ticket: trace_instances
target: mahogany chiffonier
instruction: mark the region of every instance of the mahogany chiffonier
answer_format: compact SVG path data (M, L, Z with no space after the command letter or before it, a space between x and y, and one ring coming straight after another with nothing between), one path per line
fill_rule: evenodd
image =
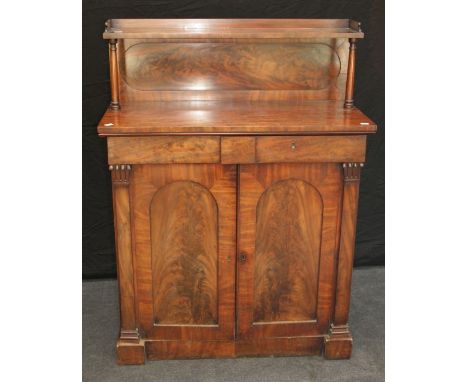
M365 159L367 134L375 133L377 126L353 105L356 40L364 37L358 22L344 19L324 20L297 19L129 20L108 20L103 37L109 41L111 102L97 129L100 136L107 138L109 168L112 179L118 275L120 295L120 332L116 347L119 364L140 364L149 359L323 354L328 359L350 358L352 342L348 321L360 174Z

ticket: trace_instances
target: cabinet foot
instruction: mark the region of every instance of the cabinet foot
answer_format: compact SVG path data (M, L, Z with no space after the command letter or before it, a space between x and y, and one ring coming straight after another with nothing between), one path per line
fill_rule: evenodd
M324 357L327 359L348 359L351 357L352 349L352 342L353 342L351 334L347 325L336 326L332 324L331 326L329 335L325 337L324 346Z
M116 348L117 354L117 363L120 365L140 365L145 363L145 343L142 339L137 342L126 342L122 340L118 340Z

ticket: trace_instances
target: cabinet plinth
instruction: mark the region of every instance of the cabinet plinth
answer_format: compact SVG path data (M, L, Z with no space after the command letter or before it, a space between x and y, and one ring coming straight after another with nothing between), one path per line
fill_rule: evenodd
M121 325L117 343L118 364L142 364L147 359L165 359L281 355L323 355L330 359L350 358L352 343L348 319L360 175L365 158L367 135L376 132L376 125L353 105L355 50L357 40L363 37L359 23L348 20L108 20L104 37L110 41L112 100L98 127L99 135L107 139L109 167L112 179ZM189 29L195 24L203 30Z

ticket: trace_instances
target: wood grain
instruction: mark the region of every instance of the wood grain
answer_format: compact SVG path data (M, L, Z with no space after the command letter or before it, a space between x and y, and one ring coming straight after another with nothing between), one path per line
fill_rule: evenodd
M314 319L316 314L318 277L323 207L320 194L313 186L301 180L293 179L279 181L267 188L259 200L257 205L254 283L254 322L293 321L305 321Z
M338 220L340 210L342 181L341 166L336 164L258 164L258 165L240 165L238 241L239 253L246 255L246 261L238 263L237 312L238 338L245 339L276 337L316 336L328 333L329 323L332 308L334 285L335 254L337 250ZM287 271L282 279L292 279L294 285L306 293L302 298L296 290L292 294L296 300L298 311L289 310L288 321L277 321L255 322L262 317L256 307L261 290L267 290L257 280L268 280L268 271L260 271L270 256L274 259L278 252L277 247L291 245L286 238L286 234L278 231L284 229L281 222L270 222L271 214L262 217L259 212L270 206L281 206L286 203L282 211L287 213L272 215L276 219L282 219L295 230L295 240L308 241L294 243L294 249L287 252L285 258L292 262L290 270L286 264L278 267ZM313 186L318 194L302 190L297 190L290 193L298 200L296 210L297 216L289 215L287 201L275 199L275 192L261 203L261 198L265 191L278 182L292 180L293 185L303 184L294 181L302 181ZM293 270L301 264L307 268L302 271L302 278L309 276L311 284L301 281L301 276L292 276ZM321 219L321 231L317 234L317 223L319 214ZM319 253L317 253L317 236L321 240ZM271 197L274 203L264 203ZM267 233L264 229L270 231L269 237L264 237ZM322 211L317 199L321 199ZM292 258L299 255L301 260ZM273 236L283 236L283 240ZM317 256L321 257L317 266ZM313 237L305 239L306 234ZM282 290L289 291L285 285ZM267 319L274 318L272 313ZM258 261L257 254L261 256Z
M266 356L270 355L283 356L293 356L318 355L321 353L323 344L323 337L319 336L315 337L305 337L269 338L260 338L245 340L238 340L236 343L236 356Z
M123 78L130 87L139 90L149 91L182 90L314 90L324 89L335 83L341 71L341 63L337 52L330 45L318 43L301 44L247 43L164 43L142 42L128 48L123 56L124 62L121 63Z
M148 359L152 360L171 359L217 358L235 357L235 347L236 345L235 341L226 341L222 340L218 341L193 341L188 340L184 341L148 341L146 344L146 351Z
M151 360L174 359L213 358L224 358L252 356L265 356L274 354L280 356L295 356L316 355L321 354L324 338L320 336L318 337L301 337L279 338L267 338L251 340L245 340L227 341L223 340L217 341L147 341L145 345L147 358Z
M240 102L194 101L174 102L139 102L123 105L120 111L108 109L99 124L98 131L101 136L124 135L250 135L309 135L364 134L376 132L376 125L357 108L349 109L344 109L342 103L333 101L313 102Z
M256 137L256 163L271 163L280 162L284 163L293 162L327 162L364 161L366 152L366 136L360 134L360 136L318 137Z
M284 100L292 99L333 100L344 100L347 73L348 57L348 40L341 38L324 38L309 41L300 39L273 40L269 39L240 39L217 43L210 40L201 40L194 42L189 39L170 42L164 40L128 39L119 40L120 98L122 104L145 101L208 100Z
M130 191L133 204L132 215L135 235L136 284L137 286L139 323L148 340L191 340L195 341L229 339L234 337L235 256L236 238L236 165L202 164L149 164L132 166L133 178ZM192 299L185 297L193 291L203 300L205 295L210 301L202 315L196 310L187 309L187 319L174 319L174 313L167 317L159 305L164 299L164 293L178 291L174 295L176 301L182 296L183 303L196 300L192 294ZM189 275L194 255L202 272ZM205 277L202 283L202 293L197 292L198 288L193 286L203 272ZM191 228L187 226L189 220L197 220L196 213L203 217L202 222L195 221ZM151 215L159 222L158 226L163 229L159 232L155 225L151 223ZM210 198L214 198L218 207L216 223L213 203ZM213 248L215 241L212 237L216 225L217 251ZM158 316L167 322L155 324L154 319ZM186 323L167 324L168 320ZM190 251L197 248L201 251L196 254ZM193 212L190 212L190 203L194 203ZM166 305L170 306L178 303L169 301ZM207 254L200 257L202 250ZM181 260L189 253L188 259ZM164 231L169 236L164 238ZM166 291L160 296L160 291Z
M153 198L150 208L154 304L155 324L217 324L218 295L217 290L217 263L218 249L217 242L218 220L218 210L216 202L210 192L199 184L189 181L177 181L166 185L157 191Z
M324 350L324 357L327 359L350 359L352 352L352 339L344 340L329 339L325 341Z
M115 38L157 38L170 39L193 38L287 38L314 38L326 36L331 37L346 37L363 38L364 34L356 26L356 22L348 19L112 19L107 21L107 26L103 35L104 39Z
M110 74L111 96L111 101L110 105L111 109L116 110L120 109L119 98L119 91L120 73L118 65L118 59L117 46L118 44L116 39L111 39L109 42L109 68Z
M142 164L149 163L218 163L220 160L220 141L219 137L110 137L107 142L108 144L108 160L109 164L122 163Z
M117 360L118 365L140 365L145 363L145 343L142 339L137 343L129 343L121 341L118 341L116 346Z
M225 164L231 164L254 163L255 161L255 144L256 140L255 137L221 137L221 162Z
M356 226L361 167L359 163L343 163L343 176L344 182L342 204L340 242L336 279L336 285L334 311L330 327L329 334L325 340L324 356L329 359L345 359L350 358L352 351L352 337L348 325L348 321L350 305L351 284L355 244Z
M112 175L116 244L121 314L121 325L117 349L118 364L143 364L145 357L155 359L318 354L323 350L327 359L349 358L352 350L352 338L348 325L350 293L359 187L360 164L365 160L366 134L376 133L376 125L353 105L356 39L363 38L360 23L349 19L231 19L129 20L115 19L107 21L104 38L109 39L111 104L98 125L98 134L108 139L108 158Z
M338 258L338 262L336 286L336 298L333 325L346 325L348 322L352 273L354 257L355 246L356 224L358 207L359 187L360 183L359 181L360 165L355 166L347 166L343 168L344 176L343 201L342 209L340 243Z
M119 283L120 313L120 329L126 331L136 331L137 325L135 308L136 304L135 298L133 254L131 224L131 213L129 189L128 188L131 177L131 173L130 166L124 165L111 167L112 174L113 206L117 271Z
M324 342L324 357L328 359L347 359L351 357L352 352L353 340L347 324L343 325L335 325L331 323L329 335L325 337Z
M345 99L344 106L346 108L352 108L354 105L354 93L355 71L356 49L356 38L350 38L349 41L350 42L349 49L349 54L348 65L349 65L347 78L346 85Z

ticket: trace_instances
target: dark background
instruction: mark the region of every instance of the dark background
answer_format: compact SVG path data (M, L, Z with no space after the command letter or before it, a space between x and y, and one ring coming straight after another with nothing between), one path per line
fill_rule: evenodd
M108 170L105 139L97 137L96 127L110 100L107 44L102 38L105 21L110 18L351 18L361 22L366 37L358 42L355 94L355 105L377 123L379 129L377 134L369 137L366 164L362 173L356 245L355 266L384 265L384 0L324 0L320 1L276 0L205 0L201 1L187 0L83 0L83 205L83 278L116 277L110 174Z

